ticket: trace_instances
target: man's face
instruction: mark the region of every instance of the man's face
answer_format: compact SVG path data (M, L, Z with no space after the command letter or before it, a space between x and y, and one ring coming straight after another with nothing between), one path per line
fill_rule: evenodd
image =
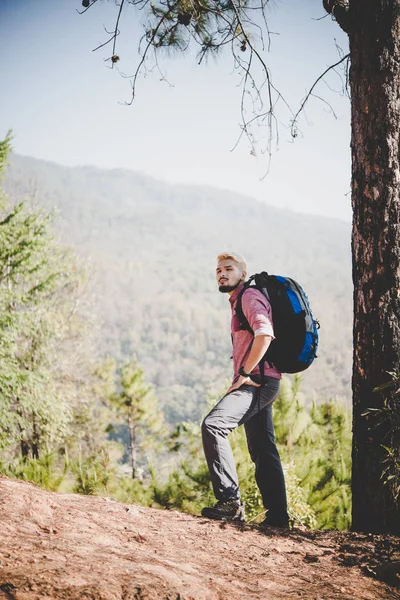
M225 293L231 293L244 281L246 274L236 262L231 259L225 259L218 262L216 270L216 278L220 292Z

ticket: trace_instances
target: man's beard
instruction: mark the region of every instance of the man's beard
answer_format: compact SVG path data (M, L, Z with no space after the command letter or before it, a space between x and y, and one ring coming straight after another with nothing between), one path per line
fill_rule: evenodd
M222 285L218 288L221 293L228 293L233 291L242 283L240 279L239 282L237 284L233 285Z

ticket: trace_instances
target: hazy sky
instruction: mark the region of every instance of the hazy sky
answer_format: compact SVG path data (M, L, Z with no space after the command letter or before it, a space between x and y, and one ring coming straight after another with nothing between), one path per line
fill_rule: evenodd
M166 58L160 63L171 85L161 81L156 71L140 79L135 102L129 107L123 104L130 99L130 84L117 71L107 68L110 46L95 53L92 49L108 38L103 28L112 29L115 19L115 2L100 1L80 16L81 0L0 0L0 80L2 84L0 98L0 137L13 128L15 152L68 165L88 164L109 168L121 167L144 172L172 182L200 183L241 192L272 204L300 211L350 219L350 108L348 98L341 94L342 82L335 72L314 91L324 102L313 97L300 121L301 135L293 142L289 133L290 114L278 108L279 144L275 145L269 175L261 182L266 167L262 138L253 157L245 140L231 153L240 132L240 96L239 79L229 54L198 67L195 56ZM271 51L263 53L275 84L296 111L314 80L328 67L339 59L336 43L347 52L347 38L330 17L325 18L321 0L271 0L267 11L272 38ZM125 73L133 73L138 61L137 47L142 31L141 17L130 5L122 14L117 51L121 58L118 68ZM333 106L336 119L326 102Z

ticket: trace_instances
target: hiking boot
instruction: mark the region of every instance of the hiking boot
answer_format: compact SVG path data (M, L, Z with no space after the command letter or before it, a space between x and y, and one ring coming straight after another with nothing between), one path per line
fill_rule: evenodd
M267 529L267 528L271 527L283 530L290 530L290 521L288 516L278 517L271 515L267 512L266 518L260 523L259 527L263 529Z
M201 512L201 516L211 519L229 521L234 521L245 522L245 516L244 505L240 501L236 500L230 500L228 501L218 501L214 507L204 507Z

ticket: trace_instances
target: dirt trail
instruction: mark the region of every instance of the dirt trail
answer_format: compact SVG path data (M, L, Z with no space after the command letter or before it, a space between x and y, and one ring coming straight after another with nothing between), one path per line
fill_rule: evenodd
M400 589L368 576L378 565L400 561L400 539L390 536L377 536L338 532L305 532L295 529L285 534L274 532L265 534L250 526L238 527L180 513L117 503L103 498L46 492L29 483L0 477L0 599L15 600L85 599L89 600L248 600L252 599L363 600L400 599ZM396 568L379 567L381 577L397 585Z

